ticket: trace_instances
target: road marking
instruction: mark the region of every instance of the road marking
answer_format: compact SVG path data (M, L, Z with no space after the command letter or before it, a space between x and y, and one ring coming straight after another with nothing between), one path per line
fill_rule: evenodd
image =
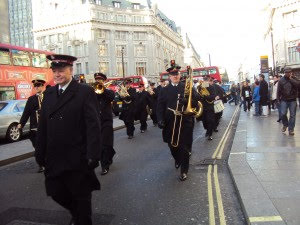
M208 195L209 211L209 224L211 225L215 225L215 221L214 206L213 196L212 189L212 182L211 175L212 165L210 165L208 166L207 179Z
M249 217L249 221L252 222L273 222L278 221L282 221L284 220L280 217L282 216L266 216L262 217Z
M219 214L220 225L226 225L226 223L224 211L222 199L220 187L219 183L218 174L218 169L217 165L214 165L214 179L216 195L218 208Z
M246 152L236 152L234 153L230 153L230 155L235 155L242 154L246 154Z

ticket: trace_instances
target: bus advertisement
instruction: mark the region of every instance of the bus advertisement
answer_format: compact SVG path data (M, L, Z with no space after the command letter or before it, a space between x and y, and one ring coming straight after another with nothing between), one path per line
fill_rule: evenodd
M209 67L193 68L193 73L192 73L194 81L195 79L199 80L203 79L203 76L208 75L209 75L213 78L221 82L222 80L222 78L218 67L214 66L211 66ZM168 76L168 72L164 72L160 74L160 79L167 80L169 75ZM180 70L181 75L183 78L187 76L187 71L186 69L184 70Z
M49 69L50 64L46 58L46 55L53 54L52 52L43 51L39 50L16 46L0 43L0 100L26 99L33 94L32 80L37 79L42 79L46 81L45 85L49 84L52 85L54 84L52 72L50 68Z

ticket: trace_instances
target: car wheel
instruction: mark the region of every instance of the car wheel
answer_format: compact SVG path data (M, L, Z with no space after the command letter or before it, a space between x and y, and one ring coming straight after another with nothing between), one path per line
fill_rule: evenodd
M11 124L8 128L6 136L8 140L8 141L13 142L19 141L21 137L21 131L22 130L18 129L17 125L18 125L16 122L15 124Z

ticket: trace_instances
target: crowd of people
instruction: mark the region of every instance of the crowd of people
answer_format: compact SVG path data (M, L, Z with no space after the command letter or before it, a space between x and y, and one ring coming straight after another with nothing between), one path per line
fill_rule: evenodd
M230 90L231 99L228 102L230 105L233 101L236 105L240 104L245 112L250 111L250 107L254 105L254 112L253 116L267 117L271 111L278 111L278 118L277 122L282 122L283 126L281 131L285 133L288 128L289 135L293 136L294 132L297 104L297 97L299 100L299 106L300 104L300 80L293 76L292 68L286 67L284 70L284 76L276 75L270 78L269 83L265 81L265 77L262 73L257 80L256 79L252 85L247 80L242 83L242 85L238 84L237 85L233 84ZM289 110L289 118L286 116Z

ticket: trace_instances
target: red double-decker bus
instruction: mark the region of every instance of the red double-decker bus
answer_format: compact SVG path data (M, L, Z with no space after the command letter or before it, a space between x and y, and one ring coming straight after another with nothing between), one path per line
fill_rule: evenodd
M16 46L0 43L0 100L22 99L26 99L33 94L32 80L37 78L46 80L46 84L54 85L53 78L51 69L49 68L50 64L45 56L53 54L52 52L43 51L39 50Z
M218 67L214 66L211 66L209 67L193 68L193 79L196 80L194 79L200 80L198 79L203 79L203 76L208 75L209 75L213 78L216 79L221 82L222 78ZM160 74L160 78L165 80L168 79L168 72L164 72ZM182 77L186 77L187 75L187 71L186 69L180 71Z

